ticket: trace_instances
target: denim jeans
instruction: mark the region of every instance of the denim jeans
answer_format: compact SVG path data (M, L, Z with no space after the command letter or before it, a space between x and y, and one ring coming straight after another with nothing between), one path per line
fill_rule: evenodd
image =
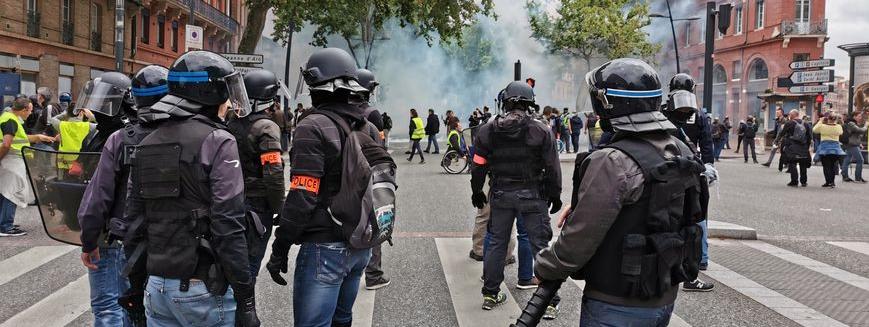
M94 327L132 326L126 312L118 303L118 299L129 287L129 282L121 273L126 263L126 258L122 247L112 247L110 248L99 248L100 259L97 263L98 270L88 270L91 309L94 315Z
M189 288L185 293L180 290L180 279L168 279L156 276L150 276L145 291L144 304L148 327L193 326L234 327L235 321L236 302L231 288L222 296L216 296L209 293L203 281L191 280L189 284Z
M433 144L435 149L434 152L437 153L439 152L439 147L436 133L431 135L427 135L427 146L425 151L428 152Z
M849 168L852 161L855 161L855 171L854 175L856 180L862 180L863 161L863 157L861 152L859 146L846 146L845 149L846 154L842 162L842 178L849 178Z
M420 141L422 140L416 139L412 139L411 142L411 153L409 159L408 158L409 161L413 159L414 155L418 153L422 161L424 161L423 151L421 150Z
M578 149L579 143L580 132L575 132L571 134L571 143L573 147L573 151L577 153L579 152L579 147Z
M724 143L723 139L719 139L717 140L713 140L713 146L714 158L716 161L720 159L720 155L722 151L724 144Z
M708 229L707 224L708 220L704 219L703 221L697 224L701 227L702 232L701 247L701 264L708 264L709 257L708 252Z
M656 308L634 307L619 306L587 298L583 298L581 308L580 327L620 327L625 326L648 327L664 327L668 326L675 304L671 304Z
M17 208L17 206L11 201L6 198L2 195L0 195L0 232L6 232L13 228L14 220Z
M516 219L518 246L518 279L521 281L529 281L534 277L533 275L534 253L531 248L527 231L525 228L524 218L523 220L521 216ZM484 243L484 248L483 253L486 253L492 236L490 232L486 232Z
M333 243L303 243L297 255L293 288L294 327L313 327L350 326L352 322L352 309L357 295L361 277L370 257L370 249L359 250L350 248L343 241Z

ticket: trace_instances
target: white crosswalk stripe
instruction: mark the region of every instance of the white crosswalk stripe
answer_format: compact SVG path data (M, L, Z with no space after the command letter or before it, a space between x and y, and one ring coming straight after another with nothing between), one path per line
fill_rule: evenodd
M31 306L4 322L0 327L62 327L74 320L90 308L89 296L88 275L86 274Z
M855 252L863 254L869 256L869 242L830 242L826 242L826 243L846 249Z
M0 286L26 273L71 251L77 247L69 245L63 246L40 246L34 247L0 262Z
M792 252L761 241L742 241L741 243L779 258L825 275L832 278L862 289L869 291L869 279L829 265L818 261Z

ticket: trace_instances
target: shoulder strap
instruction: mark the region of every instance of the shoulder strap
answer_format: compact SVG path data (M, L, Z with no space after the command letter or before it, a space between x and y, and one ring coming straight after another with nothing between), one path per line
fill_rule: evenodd
M648 141L635 137L627 137L607 145L606 147L619 150L634 160L640 167L647 181L652 169L658 165L662 161L666 160Z

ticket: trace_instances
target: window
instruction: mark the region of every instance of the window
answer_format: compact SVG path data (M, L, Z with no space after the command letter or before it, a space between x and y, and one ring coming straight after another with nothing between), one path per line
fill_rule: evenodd
M138 30L137 21L137 15L132 15L130 22L130 27L129 29L131 34L130 39L130 56L135 57L137 50L137 34Z
M230 17L232 17L232 0L227 0L226 3L226 15Z
M171 25L172 29L170 36L171 50L175 52L179 51L178 50L178 38L179 26L178 21L172 21Z
M165 33L165 16L163 15L158 15L157 18L157 26L158 30L157 37L157 46L161 48L164 48Z
M687 22L686 24L685 37L685 47L689 47L690 46L691 36L691 22Z
M62 0L61 7L62 5L61 15L62 21L64 24L68 24L72 22L72 8L73 4L72 0Z
M706 33L706 24L704 23L700 23L700 34L699 43L705 43Z
M101 76L105 71L100 69L92 68L90 70L90 78L93 79L94 79Z
M793 61L808 61L809 59L809 54L807 53L794 53L793 56Z
M755 29L760 29L764 27L764 0L756 0L755 17Z
M58 88L58 94L65 92L72 93L72 82L74 75L74 66L67 64L61 63L59 67Z
M73 45L74 37L73 14L72 10L73 4L73 0L61 0L61 40L63 44L69 45Z
M740 80L742 77L742 65L741 60L736 60L738 61L733 61L732 66L732 79L735 81Z
M723 84L727 82L727 78L725 68L721 65L715 65L713 68L713 83L716 84Z
M698 70L698 74L699 78L695 81L698 81L698 84L702 84L704 82L705 78L705 71L704 66L700 66Z
M767 65L765 63L762 59L757 59L752 62L749 71L749 80L756 80L767 79L769 74Z
M102 25L101 18L101 6L95 3L91 3L90 12L90 24L91 50L97 51L101 51L102 43L102 36L101 29Z
M736 12L734 20L736 21L734 23L735 27L735 34L741 34L743 31L743 8L744 7L740 6L736 8Z
M38 4L37 0L27 0L26 3L26 10L29 12L36 12L38 9Z
M141 42L145 44L149 44L150 34L150 11L147 9L142 9L141 12L142 19L141 26Z
M804 23L809 22L810 12L810 0L796 0L795 9L796 10L795 17L796 22L802 22Z
M29 72L20 73L21 78L20 83L20 94L36 94L36 88L37 74Z

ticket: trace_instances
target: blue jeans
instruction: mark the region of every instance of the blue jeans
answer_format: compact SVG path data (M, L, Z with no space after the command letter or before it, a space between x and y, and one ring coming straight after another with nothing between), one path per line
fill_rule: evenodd
M91 309L94 315L94 327L100 327L131 326L126 312L118 303L118 299L129 287L129 282L121 273L126 263L126 258L122 247L116 247L114 248L99 248L100 259L97 263L98 270L88 270L88 274L90 289L90 295Z
M701 222L697 224L702 228L701 255L701 264L708 264L709 257L708 252L708 229L707 224L708 220L705 219Z
M718 139L720 140L713 140L713 148L714 158L716 161L720 159L720 155L725 144L723 139Z
M222 296L216 296L209 293L203 281L190 280L188 291L184 292L180 291L180 279L167 279L156 276L149 276L145 292L144 303L147 322L148 327L191 326L234 327L235 321L236 302L231 288Z
M6 198L2 195L0 195L0 232L6 232L13 228L14 220L17 208L15 204Z
M293 305L294 311L294 327L329 327L334 325L345 326L350 326L352 322L352 310L357 294L361 277L370 257L370 249L361 250L349 248L343 241L333 243L303 243L297 256L294 279Z
M435 148L434 152L437 153L439 152L439 147L436 134L431 134L433 135L427 135L427 139L428 141L426 151L427 152L429 151L433 143Z
M849 168L852 161L855 161L855 180L862 180L863 161L863 157L861 152L859 146L847 146L845 149L846 154L842 162L842 170L841 168L843 178L849 178Z
M645 327L667 327L675 305L671 304L656 308L618 306L587 298L583 298L581 308L580 327L620 327L624 326Z
M531 248L527 231L524 225L524 220L519 216L516 220L517 224L518 254L518 279L521 281L529 281L534 277L533 274L534 253ZM492 236L487 230L484 241L484 254L486 253Z

